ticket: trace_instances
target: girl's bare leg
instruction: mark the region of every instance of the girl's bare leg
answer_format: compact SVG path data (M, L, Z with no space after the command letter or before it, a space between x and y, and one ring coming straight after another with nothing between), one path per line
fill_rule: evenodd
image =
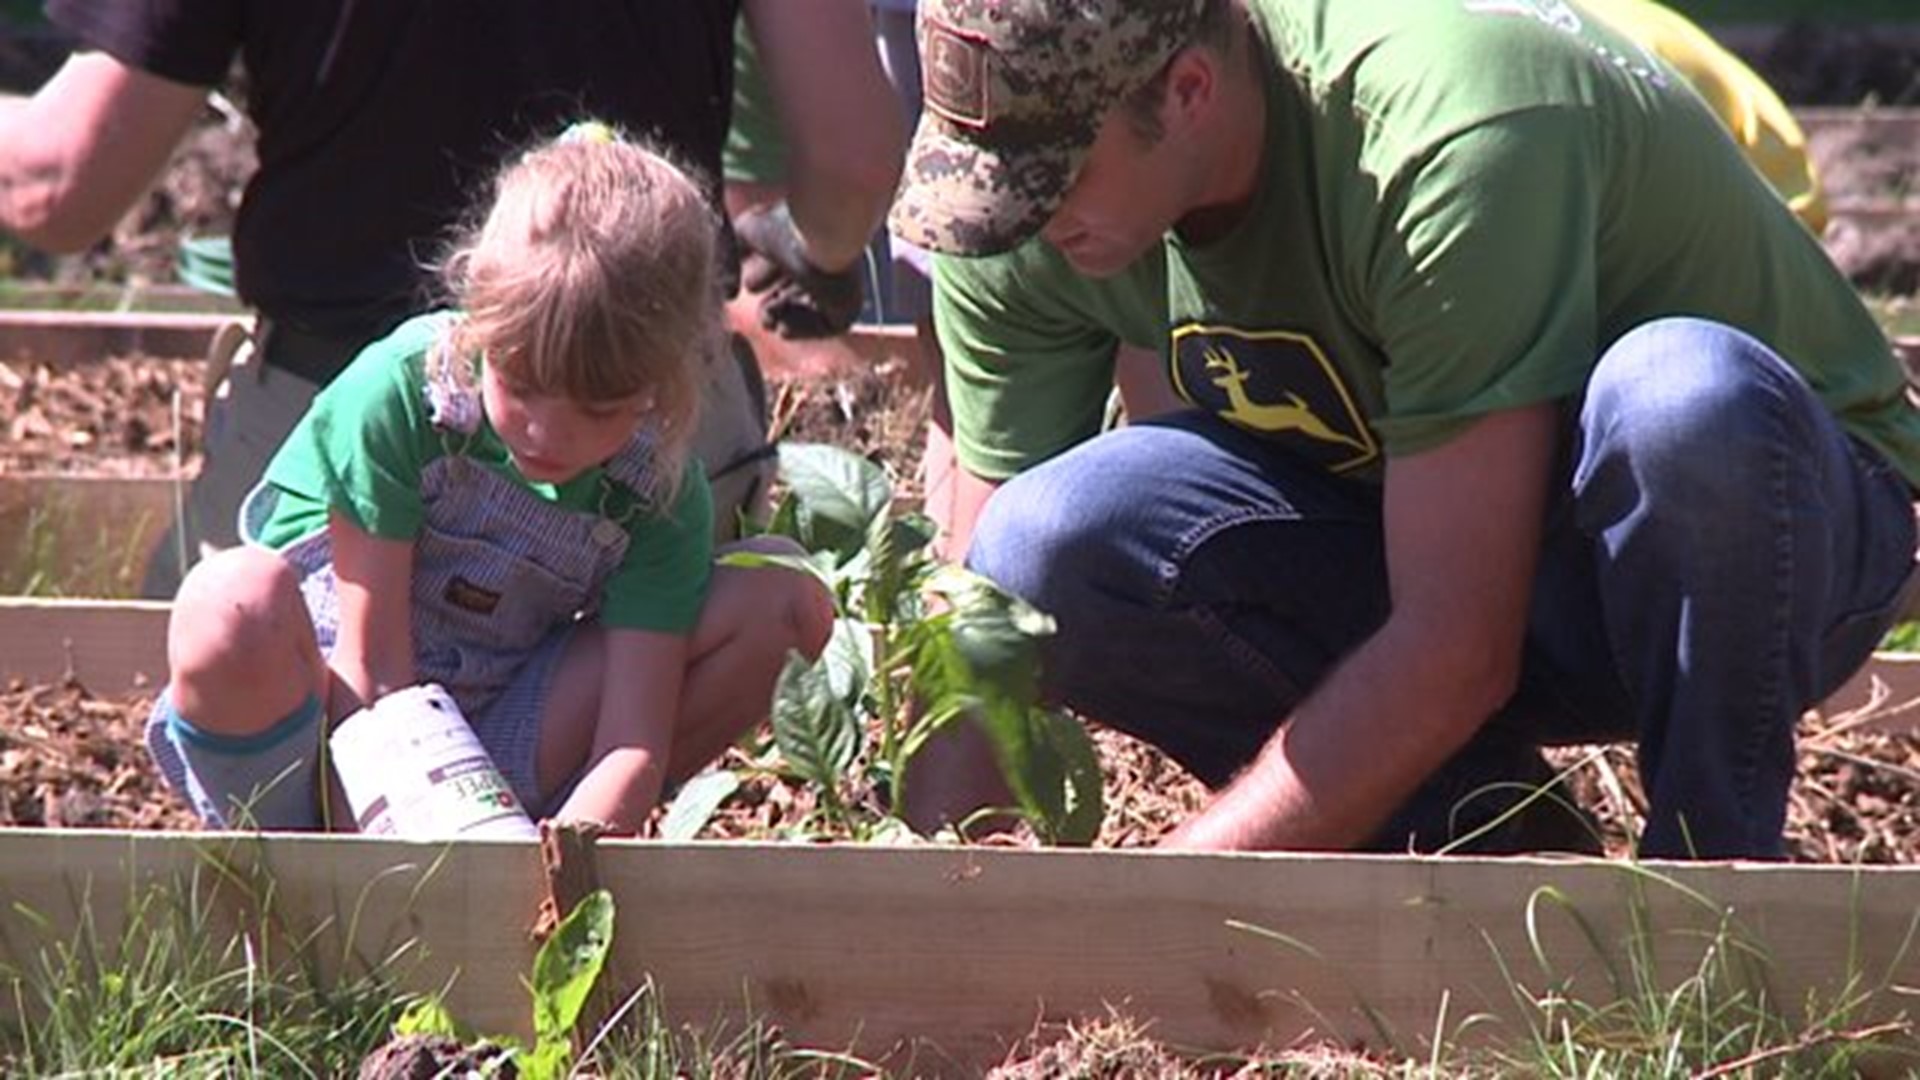
M185 578L172 606L168 630L169 688L175 709L203 732L221 736L247 736L260 733L304 704L311 694L328 699L328 676L293 568L275 554L260 548L238 547L221 551L200 563Z

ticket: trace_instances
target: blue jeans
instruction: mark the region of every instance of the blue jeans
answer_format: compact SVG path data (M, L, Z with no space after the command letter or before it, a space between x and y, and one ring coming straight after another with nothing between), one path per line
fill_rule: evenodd
M1538 746L1635 738L1651 813L1639 849L1647 857L1780 857L1797 717L1837 687L1864 661L1888 625L1915 557L1910 489L1880 454L1846 435L1800 377L1766 347L1736 330L1701 320L1668 318L1625 335L1598 361L1582 399L1570 404L1534 591L1520 685L1512 699L1397 815L1376 846L1431 848L1448 840L1458 799L1488 783L1540 780ZM1384 622L1389 606L1378 486L1331 476L1209 415L1193 411L1098 437L1012 480L988 503L969 554L970 565L1056 617L1060 629L1047 654L1045 688L1059 703L1160 746L1210 786L1225 784L1340 660Z

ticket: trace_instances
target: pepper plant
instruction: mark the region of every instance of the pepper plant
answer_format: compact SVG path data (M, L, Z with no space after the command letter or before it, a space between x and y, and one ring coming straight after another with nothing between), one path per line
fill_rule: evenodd
M1092 741L1074 717L1038 704L1040 647L1055 627L1051 618L978 575L932 556L934 526L923 514L896 508L893 486L880 465L848 450L824 444L788 443L779 448L784 493L764 532L794 539L809 553L802 558L738 552L725 558L736 565L782 565L813 573L832 591L838 616L831 639L817 663L792 654L777 681L771 711L773 739L790 770L814 786L825 825L857 838L875 838L901 830L909 761L948 724L973 722L986 734L1018 811L1045 843L1091 843L1101 823L1101 772Z

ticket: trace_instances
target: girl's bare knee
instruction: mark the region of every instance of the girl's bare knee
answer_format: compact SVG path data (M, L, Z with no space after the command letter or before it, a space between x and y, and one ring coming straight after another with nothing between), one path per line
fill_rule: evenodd
M168 628L169 674L177 699L230 692L231 688L280 682L296 682L302 697L314 681L317 646L295 570L274 552L244 547L221 552L200 563L186 576L173 603Z

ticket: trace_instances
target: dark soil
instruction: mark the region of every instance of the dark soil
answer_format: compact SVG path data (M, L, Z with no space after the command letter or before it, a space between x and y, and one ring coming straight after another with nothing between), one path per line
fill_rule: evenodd
M144 747L142 733L152 697L147 691L112 697L92 695L79 685L31 686L16 682L0 693L0 826L64 828L70 827L191 830L199 825L190 809L161 782Z
M440 1036L410 1035L397 1037L379 1048L364 1060L358 1073L359 1080L438 1080L444 1078L486 1077L511 1080L519 1075L519 1071L502 1047L485 1044L468 1048L452 1039Z

